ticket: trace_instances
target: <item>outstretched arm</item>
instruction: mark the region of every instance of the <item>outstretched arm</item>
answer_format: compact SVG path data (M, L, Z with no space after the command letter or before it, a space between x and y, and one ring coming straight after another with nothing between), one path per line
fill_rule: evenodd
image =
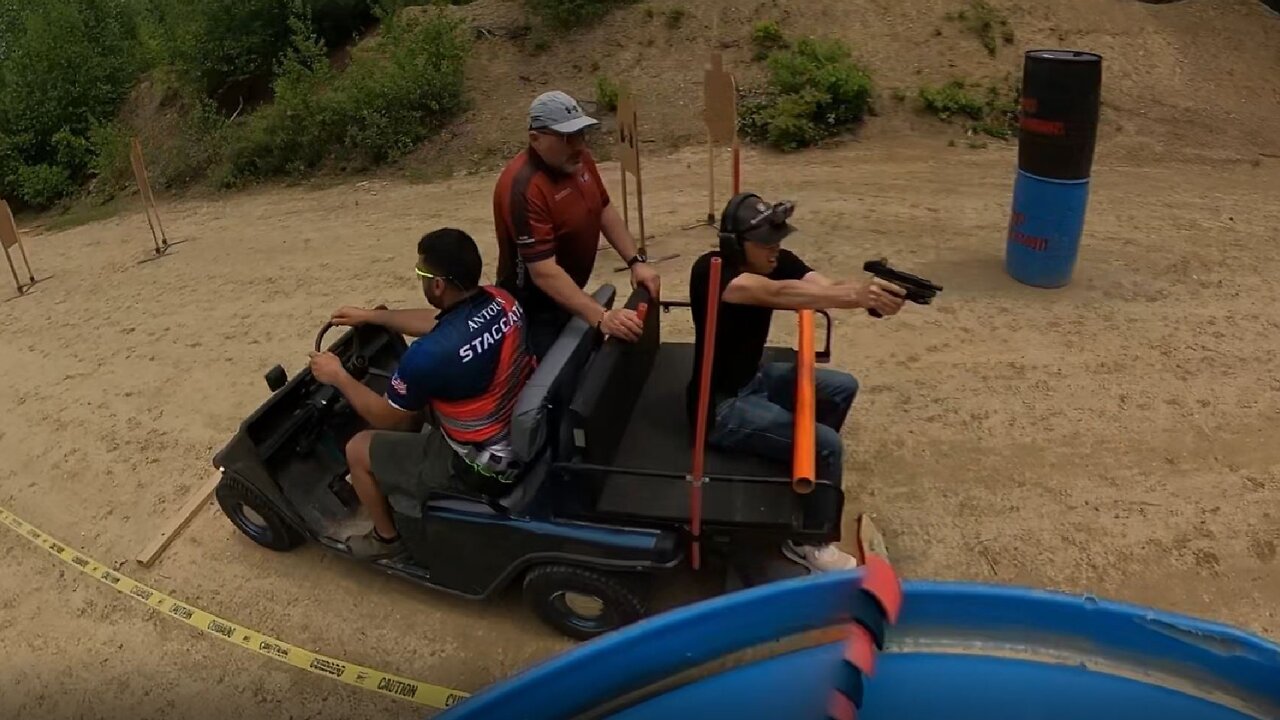
M875 309L885 315L895 314L902 306L904 291L895 285L874 278L866 283L824 284L802 280L772 280L760 275L745 273L734 278L726 288L723 297L724 301L738 304L755 305L780 309L847 309L858 308Z

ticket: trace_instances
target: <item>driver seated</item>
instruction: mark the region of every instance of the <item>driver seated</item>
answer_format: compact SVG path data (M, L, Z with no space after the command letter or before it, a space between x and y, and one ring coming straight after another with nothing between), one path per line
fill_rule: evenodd
M877 278L866 281L839 282L826 278L789 250L781 248L781 243L795 228L788 222L795 208L791 202L768 203L754 193L741 193L730 200L722 212L719 231L720 249L702 255L692 265L689 290L696 333L696 355L685 395L691 427L695 425L705 336L707 298L712 291L720 297L710 384L711 396L707 411L707 444L726 451L753 454L789 464L792 459L797 379L795 363L761 363L774 310L875 309L887 317L901 310L905 290ZM823 368L815 369L816 447L818 477L839 482L843 458L840 431L859 389L856 379L848 373ZM834 545L799 545L788 541L781 550L786 557L815 571L837 571L856 567L857 560ZM723 261L719 288L710 288L711 261L716 257Z
M373 519L373 527L368 533L346 539L353 556L365 559L393 557L404 551L391 510L418 518L422 502L433 489L474 494L477 488L513 482L516 468L508 436L514 405L535 364L526 347L523 310L510 293L496 287L481 286L482 258L474 240L460 229L444 228L426 234L418 243L416 272L427 302L436 309L372 310L344 306L333 314L331 323L344 326L377 325L417 339L409 346L389 383L385 396L381 396L353 377L333 353L312 353L310 368L317 381L336 387L371 428L357 433L345 447L353 488Z

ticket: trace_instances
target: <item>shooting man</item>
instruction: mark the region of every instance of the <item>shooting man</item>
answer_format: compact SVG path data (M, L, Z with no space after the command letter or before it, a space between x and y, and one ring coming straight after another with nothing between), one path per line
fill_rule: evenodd
M781 241L795 229L787 222L795 207L789 202L770 204L754 193L742 193L728 201L720 220L720 250L703 254L693 265L690 278L690 295L697 334L696 358L686 397L691 426L696 419L707 300L710 291L720 295L707 423L707 443L722 449L751 453L790 463L792 456L796 378L795 364L784 363L761 364L774 309L863 309L887 316L898 313L904 302L905 289L877 277L865 282L837 283L819 274L792 252L779 248ZM851 374L823 368L815 371L817 475L837 483L841 477L842 445L839 432L856 396L859 384ZM806 546L787 543L782 550L788 558L818 572L856 568L857 560L834 545ZM711 260L722 258L721 288L709 288Z

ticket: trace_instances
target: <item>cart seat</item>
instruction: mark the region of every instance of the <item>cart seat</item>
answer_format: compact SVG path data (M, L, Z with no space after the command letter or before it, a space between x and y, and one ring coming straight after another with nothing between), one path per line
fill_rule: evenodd
M529 379L517 400L513 413L511 428L511 444L517 459L526 466L532 464L551 443L554 453L559 451L558 445L562 439L559 431L558 410L568 406L579 376L591 353L597 334L583 319L575 317L568 322ZM615 287L606 283L593 293L594 299L606 308L612 307L616 294Z

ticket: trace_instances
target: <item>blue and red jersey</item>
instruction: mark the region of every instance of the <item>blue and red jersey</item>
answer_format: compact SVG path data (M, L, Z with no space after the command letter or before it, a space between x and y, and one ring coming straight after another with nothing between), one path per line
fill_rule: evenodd
M403 356L387 390L387 398L395 407L410 412L432 409L442 430L454 442L505 454L509 447L510 422L516 399L534 368L533 358L526 350L523 310L510 293L495 287L482 287L478 293L439 314L436 325L430 332L414 341Z

